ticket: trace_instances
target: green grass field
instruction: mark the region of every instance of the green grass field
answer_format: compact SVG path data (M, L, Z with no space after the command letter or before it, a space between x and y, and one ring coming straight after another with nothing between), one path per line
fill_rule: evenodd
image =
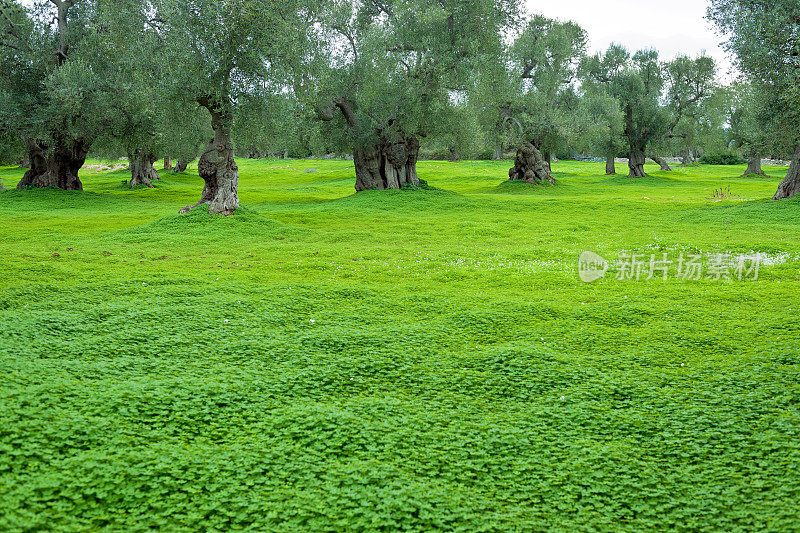
M85 170L84 193L13 189L22 171L0 168L5 191L0 192L0 531L468 531L800 531L800 200L769 201L786 169L770 169L769 179L736 178L745 166L679 169L640 180L602 176L603 164L561 162L553 168L560 185L540 187L504 182L510 162L423 162L418 170L431 189L353 194L354 174L351 161L240 161L240 210L231 217L176 213L199 198L202 183L195 173L168 175L152 189L127 190L128 171ZM591 285L578 280L578 255L587 249L613 261L621 253L652 255L765 254L757 280L615 279L613 272ZM729 186L736 199L712 202L714 190Z

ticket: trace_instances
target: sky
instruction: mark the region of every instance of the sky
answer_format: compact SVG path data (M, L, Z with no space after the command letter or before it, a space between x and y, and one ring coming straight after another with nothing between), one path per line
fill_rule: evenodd
M722 40L715 32L712 25L704 18L708 2L704 0L525 0L528 13L539 13L550 18L575 21L585 29L589 36L589 47L591 52L604 51L612 42L621 44L632 50L654 47L660 51L663 60L669 60L680 54L695 57L703 51L717 60L721 76L729 79L730 60L719 44Z

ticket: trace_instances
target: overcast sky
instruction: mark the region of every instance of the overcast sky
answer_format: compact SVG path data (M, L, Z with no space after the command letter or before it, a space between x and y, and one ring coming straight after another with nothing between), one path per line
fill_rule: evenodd
M632 50L654 47L660 51L663 59L671 59L681 53L696 57L704 50L718 61L721 70L730 69L730 61L719 45L720 39L704 16L708 2L704 0L525 0L529 13L540 13L548 17L576 21L588 32L590 41L589 45L592 52L605 50L612 42L620 43Z

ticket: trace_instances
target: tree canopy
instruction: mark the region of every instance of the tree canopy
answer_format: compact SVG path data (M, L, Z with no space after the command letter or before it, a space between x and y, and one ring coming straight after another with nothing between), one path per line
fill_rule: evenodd
M707 14L726 39L725 46L735 57L739 67L763 100L763 109L770 116L769 121L777 127L771 132L787 151L793 147L795 152L792 167L776 193L775 199L790 197L800 192L800 5L794 0L712 0Z

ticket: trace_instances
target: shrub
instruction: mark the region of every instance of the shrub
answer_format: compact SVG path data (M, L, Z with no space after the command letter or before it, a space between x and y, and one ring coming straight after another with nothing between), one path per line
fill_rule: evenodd
M744 164L746 161L742 155L738 153L729 151L719 151L717 152L711 152L703 154L700 159L700 162L704 164L715 165L735 165Z

